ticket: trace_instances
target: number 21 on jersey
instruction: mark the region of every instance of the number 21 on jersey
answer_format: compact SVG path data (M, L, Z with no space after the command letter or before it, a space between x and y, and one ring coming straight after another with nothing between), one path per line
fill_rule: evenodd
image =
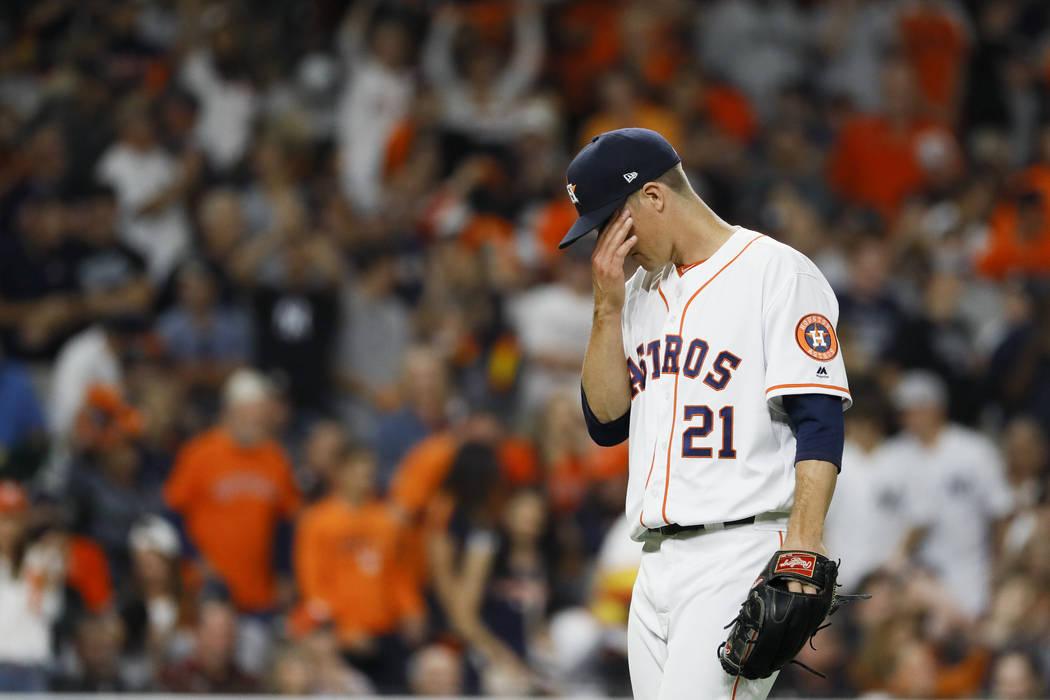
M683 410L683 422L696 424L686 429L682 435L682 458L711 458L713 454L713 447L698 446L696 441L708 437L715 429L714 413L710 406L704 405L684 405ZM720 459L736 459L736 453L733 444L734 411L733 406L723 406L717 413L721 429L721 446L716 456Z

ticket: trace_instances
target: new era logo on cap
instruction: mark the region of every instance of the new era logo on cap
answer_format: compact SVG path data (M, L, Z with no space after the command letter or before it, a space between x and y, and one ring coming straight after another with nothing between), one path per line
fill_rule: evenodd
M570 200L575 206L579 217L561 242L558 248L564 248L590 232L603 226L631 194L649 182L661 176L680 162L679 156L665 138L655 131L639 128L626 128L603 133L596 137L579 152L568 167L566 182Z

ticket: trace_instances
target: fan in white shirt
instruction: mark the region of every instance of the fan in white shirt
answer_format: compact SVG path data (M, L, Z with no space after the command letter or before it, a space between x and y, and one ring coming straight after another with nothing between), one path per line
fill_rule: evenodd
M194 161L179 163L161 147L157 140L155 129L144 104L132 100L123 105L119 117L121 128L120 139L108 148L97 165L96 176L99 181L112 187L116 193L121 220L120 232L124 241L147 260L150 277L156 280L166 279L188 249L190 232L182 200L185 193L196 177Z
M903 469L905 516L913 529L908 539L919 561L929 567L952 594L963 611L973 616L979 615L987 606L994 561L991 546L1000 521L1011 512L1013 498L1005 476L1002 458L997 448L986 438L974 430L946 421L946 390L940 379L927 372L915 371L903 374L893 397L901 418L902 433L886 444L884 458Z

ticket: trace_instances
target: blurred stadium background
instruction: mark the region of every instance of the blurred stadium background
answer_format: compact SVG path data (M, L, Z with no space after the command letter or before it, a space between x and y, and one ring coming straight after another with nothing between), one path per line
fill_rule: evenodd
M591 317L588 245L558 255L554 247L574 216L562 177L569 157L596 132L632 124L658 129L678 148L697 191L726 219L776 236L813 257L840 295L842 342L856 404L847 416L848 444L826 540L842 559L848 587L876 597L843 613L802 659L828 680L789 667L775 688L775 697L1043 698L1050 668L1050 284L1050 6L1041 0L598 0L554 1L9 0L0 12L0 691L628 696L623 627L638 554L622 522L626 450L593 447L580 417L578 375Z

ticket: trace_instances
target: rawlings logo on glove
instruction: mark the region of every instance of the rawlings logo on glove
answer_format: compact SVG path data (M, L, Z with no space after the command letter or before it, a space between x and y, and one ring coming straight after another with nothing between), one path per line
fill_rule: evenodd
M787 552L789 553L780 554L774 569L774 574L781 573L795 573L804 575L808 577L812 577L815 567L817 559L815 555L797 552Z

